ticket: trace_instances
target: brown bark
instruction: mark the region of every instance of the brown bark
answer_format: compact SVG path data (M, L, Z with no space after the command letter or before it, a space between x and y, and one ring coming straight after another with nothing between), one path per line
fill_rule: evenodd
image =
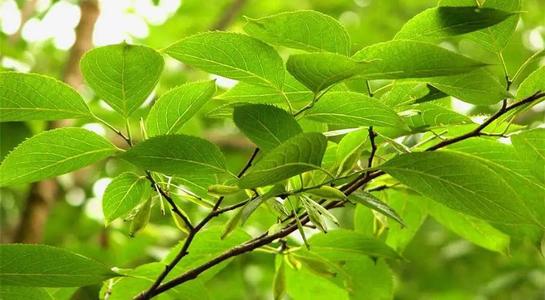
M53 179L48 179L39 182L33 183L26 201L26 205L22 214L20 223L17 229L14 240L15 242L26 243L40 243L43 239L43 230L47 220L50 211L60 193L60 187L57 181ZM99 14L98 4L96 0L82 0L80 4L81 14L81 18L76 30L76 41L70 51L66 66L62 76L64 81L76 89L80 89L82 85L83 81L82 75L79 68L79 62L83 54L92 47L92 36L95 24ZM57 128L66 125L66 122L58 121L48 123L48 128Z
M234 0L224 11L224 12L220 17L216 23L211 27L211 30L223 30L229 26L238 15L244 6L246 4L247 0Z

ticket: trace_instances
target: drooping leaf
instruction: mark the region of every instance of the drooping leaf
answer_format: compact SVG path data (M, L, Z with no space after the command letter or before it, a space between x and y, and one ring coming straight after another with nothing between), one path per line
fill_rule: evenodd
M516 174L501 166L490 161L474 159L470 156L457 152L438 151L440 152L423 152L400 155L386 162L380 168L418 192L455 210L486 220L496 223L545 226L545 206L542 200L545 193L545 188L529 181L524 177Z
M545 92L545 65L530 74L519 86L517 92L517 99L521 100L530 96L531 96L537 92L542 91L540 92Z
M83 286L98 283L109 278L119 276L100 263L83 256L68 251L63 249L44 245L12 244L0 245L0 280L3 285L45 287L60 287Z
M400 224L405 227L406 226L401 218L395 210L388 206L388 204L382 201L371 193L363 192L358 192L350 195L348 198L350 201L355 203L360 204L378 212L394 220Z
M525 131L512 136L511 139L517 153L520 158L520 162L522 166L531 172L540 182L545 184L545 129L541 128L537 128L529 131Z
M52 120L90 117L91 113L80 95L71 87L55 79L46 76L35 74L28 74L12 72L0 72L0 122L38 120Z
M363 146L368 142L368 129L364 128L351 132L345 135L340 141L337 148L336 153L336 161L338 165L337 175L339 175L346 171L351 170L354 164L355 164L363 150Z
M371 98L363 94L352 92L329 92L322 97L311 109L305 112L305 117L311 120L325 123L351 127L366 126L399 127L404 128L406 126L398 115L389 107L381 103L379 100Z
M517 25L519 18L520 4L520 0L486 0L480 9L495 9L510 13L512 13L512 15L502 22L475 32L469 33L463 37L470 39L484 48L495 53L499 53L508 43ZM438 5L448 7L468 7L472 6L477 8L477 4L475 0L440 0Z
M42 300L54 300L54 298L49 294L45 288L35 287L29 287L13 286L1 284L0 287L0 299L11 300L27 300L31 299Z
M283 86L283 90L268 86L254 85L243 82L240 82L235 86L217 97L219 99L226 100L230 102L261 103L270 104L282 104L288 101L293 104L299 102L307 102L311 101L314 94L287 72L286 74Z
M252 84L273 86L279 88L282 86L284 79L284 69L282 60L272 47L256 39L242 34L222 32L208 32L194 35L186 38L170 46L166 49L166 53L174 58L183 62L211 73Z
M513 14L492 8L477 8L473 6L465 7L440 6L428 9L415 16L406 23L396 35L394 39L422 40L422 41L438 39L467 33L486 28L492 26L501 22Z
M434 127L450 125L468 124L472 123L471 119L465 116L441 106L429 103L424 103L412 106L410 107L416 111L416 113L403 119L412 129L425 129L430 127Z
M481 68L473 71L452 76L434 77L427 79L430 85L447 94L455 97L465 102L477 105L492 105L510 96L506 89L505 83L501 83L494 75L484 68Z
M157 136L144 141L138 144L124 153L121 157L128 161L145 170L157 171L169 175L176 175L182 177L185 175L204 174L210 173L215 174L225 172L225 158L217 146L206 140L196 137L176 134L172 135Z
M253 166L248 171L239 181L240 188L252 188L272 184L302 173L311 170L320 168L321 163L327 144L327 139L321 133L303 133L289 139L265 155Z
M349 35L344 28L338 21L331 17L316 11L303 11L286 12L258 19L249 19L244 29L249 34L266 42L277 45L314 52L326 51L349 56L351 44Z
M101 160L117 152L117 148L104 138L90 131L80 128L62 128L43 132L23 142L10 153L6 157L0 166L0 186L27 183L64 174L73 171Z
M281 109L274 106L262 104L252 104L250 105L244 105L235 107L233 115L233 119L237 127L252 141L261 149L267 152L278 146L290 138L303 132L300 126L291 114Z
M146 121L146 127L148 136L175 134L183 125L201 109L206 102L212 98L216 90L215 82L211 81L202 82L188 83L173 89L161 96L153 106L148 115Z
M358 232L341 229L319 234L314 235L308 240L311 247L311 251L316 253L321 256L333 261L349 259L352 257L368 256L386 258L401 258L396 252L381 241L380 240L371 238Z
M124 44L113 45L96 48L86 53L82 59L80 64L82 72L87 82L97 95L110 105L113 109L124 116L128 116L133 112L140 107L156 86L162 71L164 63L162 56L153 49L143 46L130 45L123 43Z
M509 246L510 240L509 236L480 219L455 211L443 205L433 201L430 201L428 208L431 215L434 219L447 228L465 239L470 241L475 244L487 249L501 253L506 254L509 252Z
M287 70L299 81L312 91L316 93L338 82L351 77L361 72L367 63L361 61L357 61L341 55L332 53L312 53L308 54L298 54L290 56L286 64Z
M370 61L360 74L367 79L387 79L416 78L440 76L453 75L467 72L478 68L484 66L484 64L469 58L431 44L417 41L397 40L372 45L359 51L352 58L358 61Z
M108 223L128 213L137 206L147 193L146 192L149 185L144 176L139 176L133 173L127 172L121 174L113 179L105 190L103 197L102 207L106 222Z

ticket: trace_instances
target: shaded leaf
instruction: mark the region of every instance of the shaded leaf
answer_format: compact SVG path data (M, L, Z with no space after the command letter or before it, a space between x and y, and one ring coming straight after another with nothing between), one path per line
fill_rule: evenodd
M517 95L516 95L518 99L523 99L533 95L534 94L539 91L544 92L545 90L545 65L530 74L519 86L517 91Z
M394 220L400 224L404 227L406 226L401 218L395 210L388 206L388 204L382 201L371 193L363 192L356 192L347 197L350 201L355 203L360 204L378 212Z
M133 173L127 172L119 175L112 180L104 192L102 206L104 216L107 224L108 223L128 213L137 206L147 193L146 192L149 185L145 177L137 175Z
M415 110L416 114L404 118L405 122L413 129L426 129L430 127L434 127L450 125L470 124L473 123L470 118L438 105L427 103L423 103L421 104L414 105L410 107Z

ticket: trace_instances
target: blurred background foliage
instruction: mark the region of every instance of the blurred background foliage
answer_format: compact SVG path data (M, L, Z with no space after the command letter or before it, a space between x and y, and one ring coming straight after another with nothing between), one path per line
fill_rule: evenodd
M241 32L245 16L256 18L280 12L301 9L314 9L333 16L347 28L352 38L354 50L379 42L390 40L406 21L423 10L436 4L436 0L107 0L0 0L0 60L2 69L45 74L64 80L77 87L104 119L114 123L113 113L83 85L75 64L70 59L78 45L81 49L126 41L161 49L182 38L197 32L217 29ZM531 244L513 242L508 253L491 252L460 238L417 209L412 209L411 215L403 216L415 224L424 223L404 250L406 261L390 263L391 272L382 262L361 261L361 282L368 292L367 299L425 299L545 299L545 265L539 253ZM168 214L164 216L156 209L151 224L134 238L128 237L127 228L121 221L105 229L102 219L101 196L112 177L132 167L118 160L109 160L100 165L62 176L57 180L60 190L52 202L41 203L45 213L34 215L28 213L28 203L36 190L28 186L0 190L1 242L38 242L65 247L115 266L128 268L163 257L181 235ZM206 286L212 299L271 299L275 260L270 254L254 253L236 259ZM523 0L521 20L513 37L504 53L508 71L513 73L526 58L545 47L545 0ZM230 156L231 170L239 168L252 149L248 141L241 137L229 120L207 118L205 114L222 103L216 99L196 118L183 128L184 133L206 137L219 145ZM133 131L138 132L140 117L144 116L155 96L187 81L201 80L210 75L184 66L166 56L166 67L157 90L140 112L135 114L132 121ZM1 159L19 142L51 125L44 122L0 123L0 155ZM323 278L311 273L288 272L288 291L305 299L304 289L308 289L315 299L334 299ZM353 221L354 210L343 210L343 226L361 228L371 234L376 234L377 221L368 210L356 212L356 225ZM495 65L499 64L496 56L478 48L462 38L446 46ZM79 289L73 297L65 288L54 295L59 299L97 299L99 286ZM258 210L247 229L250 233L259 232L274 222L272 215ZM90 14L99 18L91 24L92 37L78 44L77 26L81 18ZM100 125L82 120L75 124L116 139ZM191 216L201 216L205 210L185 201L180 203ZM536 113L527 115L522 123L543 120L543 107ZM234 84L231 80L215 77L220 87L228 88ZM475 115L490 108L471 107ZM414 204L402 199L401 208ZM40 228L24 227L25 220ZM227 219L219 219L214 222L219 225ZM75 75L76 79L70 82L70 76Z

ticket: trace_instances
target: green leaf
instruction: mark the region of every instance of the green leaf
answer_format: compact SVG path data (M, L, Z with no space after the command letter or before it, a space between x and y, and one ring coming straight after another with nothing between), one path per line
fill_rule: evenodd
M449 7L436 7L425 10L408 21L396 35L394 39L420 40L423 41L439 39L471 32L489 27L499 23L512 15L512 13L490 8L462 7Z
M384 215L394 220L400 224L404 227L406 226L401 218L395 210L388 206L388 204L382 201L371 193L363 192L359 192L351 194L347 198L352 202L363 205Z
M545 128L538 128L528 131L524 131L511 137L513 145L520 159L522 166L531 172L540 182L545 184Z
M333 261L340 261L352 258L353 257L368 256L386 258L401 258L396 252L381 241L367 236L357 232L342 229L331 231L326 234L322 233L313 235L309 240L311 251L323 257Z
M489 224L477 218L469 216L453 210L443 205L436 202L430 201L428 208L431 215L434 219L447 228L465 239L470 241L475 244L484 248L504 254L508 254L509 250L510 239L509 236L493 227Z
M287 70L299 81L312 91L316 93L338 82L351 77L362 71L366 62L357 61L341 55L332 53L312 53L310 54L298 54L290 56L286 64Z
M413 239L424 222L427 218L427 205L429 201L425 198L419 195L405 191L399 191L394 189L390 189L384 192L384 196L382 199L388 203L390 207L396 211L404 221L405 227L396 222L388 222L388 233L385 241L387 245L391 247L400 253L406 248Z
M438 151L440 152L423 152L400 155L386 162L380 168L419 193L443 204L454 210L496 223L545 226L545 206L543 202L543 196L545 196L545 188L538 185L494 162L481 159L476 159L472 156L456 152Z
M475 69L484 66L485 64L437 46L427 43L415 41L395 40L376 44L363 49L357 52L353 57L356 61L370 61L360 74L367 79L387 79L416 78L440 76L453 75L467 72Z
M389 300L394 299L394 275L385 260L374 261L366 257L363 257L351 260L346 262L343 266L343 271L350 277L346 284L346 289L349 290L350 295L350 299L355 300L375 299L378 300Z
M149 185L144 176L139 176L133 173L127 172L119 175L112 180L106 189L103 196L103 203L102 207L106 222L106 224L126 214L136 207L144 197L145 194Z
M229 78L246 82L252 84L273 86L274 87L281 88L284 80L284 69L282 60L275 50L270 46L256 39L242 34L222 32L208 32L194 35L186 38L168 47L165 52L172 57L185 63L208 72Z
M6 157L0 166L0 186L27 183L67 173L91 164L103 159L117 152L117 148L104 138L90 131L80 128L62 128L43 132L23 142L10 153Z
M226 172L225 162L225 158L217 146L206 140L196 137L184 135L168 135L166 136L157 136L144 141L138 144L124 153L121 157L126 160L145 170L157 171L170 176L175 175L182 177L185 175L205 174L209 173L216 174Z
M510 95L506 90L505 83L501 83L497 77L484 68L469 72L452 76L436 77L426 79L432 86L445 93L451 96L453 96L465 102L477 105L490 105L495 104L505 98L510 97Z
M306 111L304 116L311 120L326 123L350 127L369 126L396 127L406 127L401 118L389 107L383 104L378 100L359 93L351 92L331 92L324 95L310 110Z
M404 118L405 122L413 129L424 129L449 125L471 124L472 122L470 118L438 105L427 103L424 103L411 106L417 113Z
M0 299L11 300L28 300L32 299L39 300L54 300L54 298L47 292L45 288L33 287L29 287L11 286L2 284L0 287Z
M432 86L425 83L410 81L394 81L391 89L381 96L381 101L388 106L395 107L409 105L415 103L419 103L431 101L447 97L447 95Z
M91 114L88 107L79 94L71 87L55 79L46 76L35 74L27 74L12 72L0 72L0 122L36 120L50 120L80 118L89 118Z
M45 287L60 287L83 286L95 284L107 279L118 275L100 263L83 256L68 251L63 249L42 245L10 244L0 245L0 280L3 285Z
M164 62L162 56L153 49L143 46L130 45L123 43L124 44L112 45L96 48L86 53L82 59L80 64L81 70L87 82L97 95L110 105L113 109L126 117L140 107L156 86L163 69Z
M327 141L326 137L319 133L303 133L289 139L265 155L253 166L248 171L240 180L238 185L242 188L253 188L267 185L275 183L310 170L319 169L327 145Z
M244 29L249 34L268 43L298 49L315 52L325 51L349 56L351 44L349 35L344 28L338 21L331 17L316 11L311 11L299 10L301 11L286 12L258 19L249 19Z
M314 96L314 94L287 72L284 80L283 91L270 86L249 84L244 82L240 82L232 88L215 98L232 102L258 103L277 104L283 104L289 101L291 104L299 102L310 102Z
M329 280L305 268L303 268L296 270L290 267L286 267L286 292L292 299L309 300L329 300L333 299L338 300L348 300L350 299L347 291Z
M146 124L147 134L150 136L173 134L177 132L186 122L198 112L215 93L216 89L214 81L207 81L203 82L188 83L175 88L162 95L152 107L146 119Z
M545 65L530 74L519 86L517 92L517 99L523 99L533 95L534 94L539 91L545 92Z
M261 149L266 152L271 150L290 138L303 132L300 126L291 114L281 109L274 106L262 104L253 104L234 107L233 119L237 127L253 142Z
M492 8L511 13L513 14L504 21L500 23L466 35L464 37L469 39L480 45L487 50L498 53L506 46L515 30L519 20L520 0L486 0L480 9ZM472 6L477 8L475 0L440 0L438 5L448 7L467 7Z

